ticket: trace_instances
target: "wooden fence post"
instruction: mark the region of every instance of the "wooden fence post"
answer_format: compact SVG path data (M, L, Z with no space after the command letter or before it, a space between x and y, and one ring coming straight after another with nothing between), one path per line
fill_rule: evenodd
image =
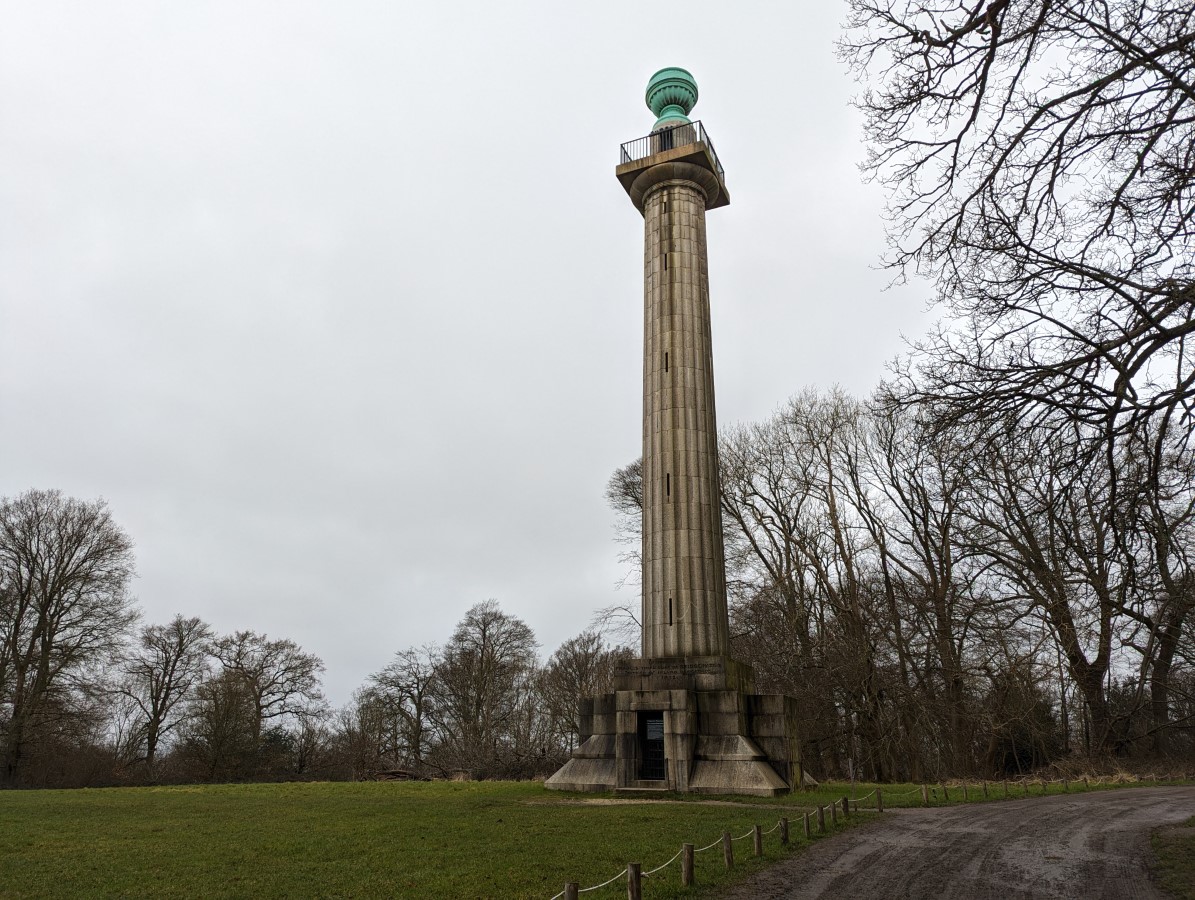
M1064 778L1063 781L1064 792L1069 792L1069 783L1068 779Z
M790 843L789 822L788 817L782 817L780 821L780 829L782 845L786 846Z
M1004 799L1008 799L1009 796L1008 783L1006 778L1003 782Z
M928 807L929 805L929 795L928 786L923 784L921 787L922 798L923 802L923 806Z
M642 900L641 879L641 863L632 862L627 864L627 894L628 900Z
M968 789L966 782L964 780L963 787L963 798L964 802L969 802L969 798Z
M688 887L693 885L694 881L694 845L690 843L682 844L681 873L682 886Z
M982 793L984 798L987 799L989 796L988 789L988 785L985 779L982 783Z
M943 798L945 802L949 802L948 790L945 783L941 783L940 787L941 786L943 794Z
M848 796L844 796L842 799L842 807L844 818L849 818L850 812L850 802Z
M732 869L734 864L732 839L729 832L723 832L722 841L724 856L724 862L727 870Z
M803 821L804 837L807 839L811 838L811 822L809 813L805 812L803 815Z
M753 838L754 854L757 858L763 855L763 846L761 826L757 824L753 826Z
M876 790L876 795L877 811L881 813L884 811L882 793L881 789L878 786Z
M1085 775L1083 779L1084 786L1084 790L1089 790L1090 786L1088 776Z
M565 900L578 900L579 894L579 882L568 882L565 886Z
M1029 782L1027 779L1024 783L1024 793L1025 797L1029 797Z
M824 808L820 805L817 808L817 815L818 833L826 833L826 825Z
M830 810L831 820L832 825L836 826L838 822L837 808L838 808L836 803L832 802L829 806Z

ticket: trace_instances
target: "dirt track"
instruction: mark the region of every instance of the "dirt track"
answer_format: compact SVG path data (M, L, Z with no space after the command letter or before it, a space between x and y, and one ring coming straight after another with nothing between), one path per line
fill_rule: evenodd
M1150 829L1195 817L1195 787L1139 788L968 805L941 809L916 809L885 812L883 820L833 837L739 885L725 896L739 900L762 898L949 898L953 900L1034 898L1164 898L1148 874Z

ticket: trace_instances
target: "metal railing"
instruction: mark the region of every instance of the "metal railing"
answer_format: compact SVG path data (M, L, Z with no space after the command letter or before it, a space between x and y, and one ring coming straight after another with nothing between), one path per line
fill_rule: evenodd
M659 130L649 135L621 144L620 164L632 162L671 149L702 142L712 158L719 177L725 181L725 172L707 132L699 120Z

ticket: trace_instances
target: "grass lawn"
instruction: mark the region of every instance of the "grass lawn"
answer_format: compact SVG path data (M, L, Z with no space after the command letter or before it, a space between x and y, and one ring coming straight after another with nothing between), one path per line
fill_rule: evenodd
M739 837L758 823L769 829L786 811L749 806L689 803L577 804L578 796L546 791L539 783L300 783L56 791L12 791L0 793L0 896L301 896L552 897L571 879L587 887L615 875L630 859L650 869L669 859L687 841L702 846L716 840L724 829ZM777 831L765 837L765 858L753 859L750 839L735 841L736 874L744 874L784 854ZM727 882L719 846L696 857L697 883L709 886ZM647 898L681 896L679 861L644 883ZM808 808L819 800L827 804L834 791L819 794L779 799ZM625 896L625 879L586 897ZM792 814L794 844L803 842L800 812Z
M1157 858L1157 871L1161 885L1177 897L1187 900L1195 900L1195 817L1182 825L1161 828L1154 831L1151 840L1152 846Z
M784 815L791 820L792 847L781 847L778 830L764 837L764 857L753 858L751 838L735 841L735 872L725 872L720 845L696 856L697 885L713 890L803 846L802 812L838 799L867 795L875 785L826 785L818 791L771 799L715 798L674 795L631 804L627 798L547 792L539 783L390 783L224 785L60 791L10 791L0 793L0 896L263 896L552 897L571 879L586 888L608 879L634 860L646 871L668 861L686 841L703 848L726 831L739 838L759 823L766 832ZM646 899L695 895L680 887L679 861L643 883ZM885 785L885 807L921 805L920 788L914 785ZM586 897L625 897L624 878ZM962 801L962 788L951 788L945 801L938 787L932 805ZM1001 800L1002 786L989 784L989 800ZM977 784L967 791L971 801L983 798ZM840 816L839 829L862 818Z

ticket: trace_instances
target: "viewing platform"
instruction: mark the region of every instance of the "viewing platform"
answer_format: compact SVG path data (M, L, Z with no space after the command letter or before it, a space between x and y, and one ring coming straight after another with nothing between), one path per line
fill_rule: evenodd
M620 159L615 175L636 205L640 205L633 188L637 177L649 168L670 163L685 163L693 165L713 175L711 182L704 185L708 201L707 209L718 208L730 204L730 196L725 183L725 172L707 132L699 120L659 129L645 136L623 143L620 148Z

